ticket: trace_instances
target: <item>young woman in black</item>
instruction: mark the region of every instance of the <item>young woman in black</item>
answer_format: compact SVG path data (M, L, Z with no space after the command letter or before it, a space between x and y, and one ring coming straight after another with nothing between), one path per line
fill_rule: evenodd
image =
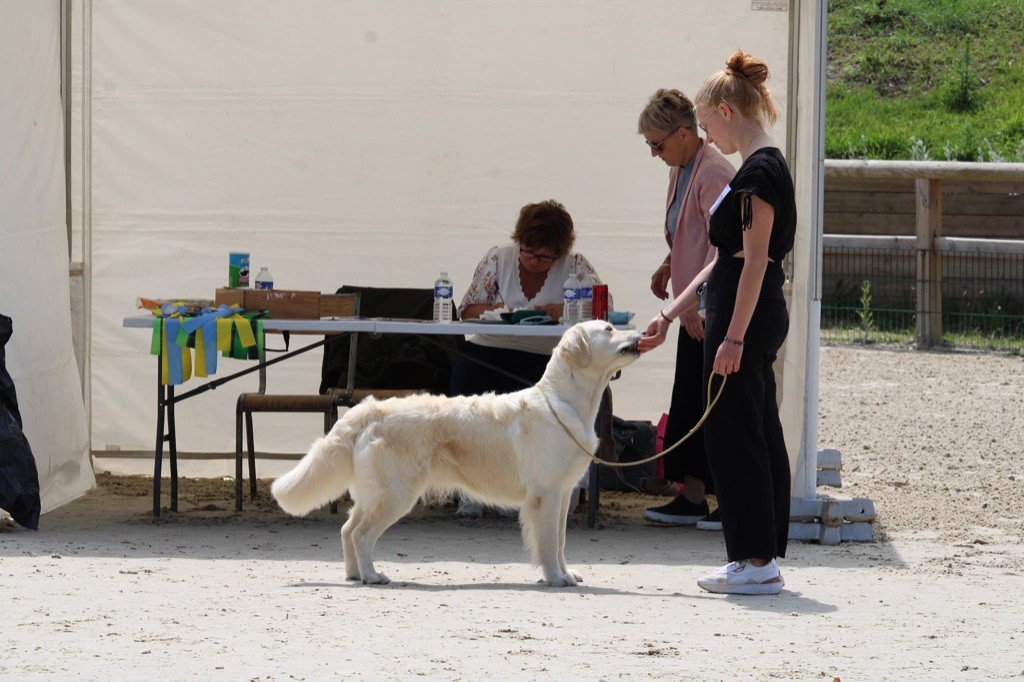
M782 259L793 247L796 224L794 189L786 159L766 132L778 116L767 86L768 68L762 61L738 50L729 58L725 69L706 80L695 98L698 123L707 139L726 154L739 153L743 163L714 206L710 224L710 240L718 249L718 256L682 293L650 322L640 348L647 351L663 343L670 322L697 304L697 288L706 281L705 386L712 373L729 377L721 398L705 423L705 445L720 507L729 564L698 580L699 587L714 592L744 594L778 594L784 583L775 559L784 557L788 538L790 494L790 466L778 413L773 363L787 332L789 319L783 293Z

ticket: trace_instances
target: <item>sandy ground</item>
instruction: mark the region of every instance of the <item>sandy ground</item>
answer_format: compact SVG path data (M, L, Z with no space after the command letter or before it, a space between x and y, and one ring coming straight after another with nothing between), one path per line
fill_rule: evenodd
M587 581L578 588L552 589L538 584L539 571L526 564L516 521L502 518L455 519L451 507L420 507L381 538L376 564L395 581L386 587L368 587L344 581L337 531L342 519L323 510L305 519L286 518L273 504L262 481L260 499L233 513L233 485L228 480L186 479L181 484L181 511L150 518L150 479L100 475L98 490L45 516L37 534L0 523L0 574L5 642L0 678L164 679L601 679L992 680L1024 677L1024 360L1006 356L922 353L826 347L822 352L819 444L843 452L843 488L822 493L873 499L879 514L875 542L832 546L795 542L782 565L788 587L777 597L725 597L700 592L694 580L725 561L720 533L650 526L638 519L643 508L666 499L604 492L599 527L587 529L583 512L571 519L566 556Z

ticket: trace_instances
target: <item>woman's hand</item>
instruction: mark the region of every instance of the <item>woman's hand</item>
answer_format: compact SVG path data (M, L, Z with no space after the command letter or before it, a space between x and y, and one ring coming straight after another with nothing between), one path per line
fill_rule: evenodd
M728 341L723 341L719 346L713 364L713 372L724 376L739 371L743 348L742 346Z
M681 324L691 338L698 341L702 341L704 337L704 321L696 311L696 309L692 309L681 315L679 319Z
M477 318L481 317L483 312L495 310L502 308L505 304L499 299L498 301L492 304L488 304L484 303L480 304L468 304L462 313L461 319L465 320Z
M538 311L542 312L554 320L558 321L561 319L563 312L563 304L543 304L545 305L535 306Z
M665 340L669 326L669 322L659 313L648 325L644 335L638 343L638 348L641 353L647 352L661 345Z
M651 278L651 290L658 299L663 300L667 299L669 295L667 289L670 278L670 268L668 264L662 264L653 274Z

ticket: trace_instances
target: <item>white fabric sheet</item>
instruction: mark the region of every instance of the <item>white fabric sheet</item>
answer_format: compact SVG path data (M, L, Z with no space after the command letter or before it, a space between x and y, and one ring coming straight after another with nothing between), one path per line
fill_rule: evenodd
M546 198L561 200L573 215L579 235L577 243L608 283L619 308L637 311L636 322L644 326L662 304L649 292L649 276L667 252L662 235L667 168L651 156L635 128L639 112L657 87L677 87L691 94L739 46L764 58L774 70L770 83L783 106L783 119L773 132L780 145L786 145L790 34L788 13L756 11L745 1L724 2L698 14L688 3L617 1L431 3L311 0L283 3L264 0L92 2L75 21L92 32L77 39L76 65L75 112L91 102L92 261L93 450L146 452L153 448L157 373L146 334L119 327L137 297L212 297L215 288L226 284L228 251L250 250L253 273L267 265L278 288L332 291L341 284L430 286L441 269L451 274L459 298L485 249L508 238L520 205ZM234 402L238 392L255 388L253 376L178 406L179 450L224 453L233 450ZM675 337L633 366L613 385L616 415L656 421L669 404ZM316 416L260 415L255 428L260 451L301 452L321 428ZM312 357L270 369L271 388L289 392L316 390L320 359ZM76 162L73 190L75 224L82 225L84 175ZM81 158L82 132L75 124L75 156ZM91 60L91 79L82 80L83 55ZM222 361L220 375L242 364Z
M64 176L63 117L60 96L60 40L59 3L30 0L7 0L0 8L0 311L13 319L14 333L6 348L6 366L14 381L25 432L32 449L40 479L42 511L46 512L83 494L95 485L89 454L82 387L72 346Z

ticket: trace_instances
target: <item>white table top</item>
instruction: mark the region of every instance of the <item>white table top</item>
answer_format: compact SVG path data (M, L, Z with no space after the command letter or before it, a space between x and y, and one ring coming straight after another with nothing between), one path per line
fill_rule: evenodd
M322 318L316 320L264 319L263 324L264 332L302 332L322 334L349 332L374 333L402 333L444 335L475 335L561 337L567 327L561 324L549 325L516 325L500 323L469 322L436 323L431 321L399 320L380 318ZM123 318L123 326L127 328L152 328L153 315L134 315ZM615 325L619 329L632 329L631 325Z

